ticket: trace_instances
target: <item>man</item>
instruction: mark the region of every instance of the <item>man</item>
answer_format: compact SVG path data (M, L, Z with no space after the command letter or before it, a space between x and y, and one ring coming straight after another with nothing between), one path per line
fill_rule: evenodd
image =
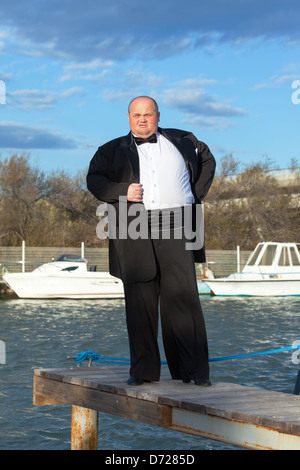
M122 222L128 228L134 217L133 213L136 207L149 217L149 237L123 236L117 236L109 240L110 274L123 279L131 361L129 385L139 385L147 381L158 381L160 376L160 355L157 341L158 325L158 307L160 301L160 309L164 349L172 378L186 382L193 380L196 385L210 386L207 341L205 325L197 289L194 262L205 262L204 248L200 246L194 251L186 249L185 227L172 222L166 239L162 221L168 206L183 213L186 208L196 208L208 192L214 176L215 160L206 145L189 132L173 129L162 129L158 127L160 116L157 104L151 97L141 96L133 99L128 108L128 119L131 132L126 136L117 138L100 147L91 161L87 177L88 188L95 197L113 206L116 213L116 227L121 230ZM153 223L153 213L161 215L160 223ZM194 217L193 224L200 222Z

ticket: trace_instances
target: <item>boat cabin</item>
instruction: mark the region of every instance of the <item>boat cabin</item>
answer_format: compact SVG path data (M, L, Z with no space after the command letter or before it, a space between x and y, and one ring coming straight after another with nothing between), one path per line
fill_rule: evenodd
M284 272L288 270L295 271L295 268L299 273L300 269L300 244L292 243L284 243L266 242L262 243L259 243L251 255L242 272L256 272L258 267L260 272L275 271L273 270Z
M81 257L76 256L78 255L67 254L63 254L55 260L51 262L43 264L35 269L32 273L54 273L60 271L83 271L83 272L87 271L87 261Z

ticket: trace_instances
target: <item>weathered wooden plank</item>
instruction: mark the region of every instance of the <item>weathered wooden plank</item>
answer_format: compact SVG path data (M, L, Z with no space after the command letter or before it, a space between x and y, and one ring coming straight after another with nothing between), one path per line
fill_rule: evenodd
M69 403L76 406L92 409L106 413L120 416L137 421L158 426L169 427L171 420L171 407L164 405L159 405L150 401L145 401L135 398L129 398L125 396L109 393L98 390L67 383L54 381L41 377L36 377L34 384L34 404L43 404L43 398L47 399L50 395L53 400L64 404Z
M77 384L83 387L90 387L136 397L139 396L146 400L154 400L158 398L160 404L169 404L179 406L183 403L187 406L198 405L199 399L203 405L220 402L224 405L230 406L233 403L244 403L250 406L252 398L255 398L255 407L260 402L273 405L276 398L276 406L280 406L281 401L286 406L293 405L298 406L300 402L300 397L298 396L275 392L253 387L247 387L235 384L213 383L213 387L207 388L196 387L192 384L183 384L179 381L163 380L157 383L148 383L140 387L128 387L126 383L127 375L122 376L119 371L110 372L109 370L101 368L78 368L70 370L66 369L35 371L35 376L42 376L54 380Z
M209 388L197 387L193 384L184 384L180 381L173 381L165 374L159 383L148 383L138 387L129 387L126 382L128 376L127 366L99 367L34 371L34 403L38 405L53 403L70 403L74 405L121 416L146 423L178 430L241 445L241 439L248 448L259 448L260 444L264 448L300 448L300 419L299 396L270 391L259 388L242 386L237 384L215 383ZM248 433L251 438L247 441ZM218 425L220 430L218 438Z

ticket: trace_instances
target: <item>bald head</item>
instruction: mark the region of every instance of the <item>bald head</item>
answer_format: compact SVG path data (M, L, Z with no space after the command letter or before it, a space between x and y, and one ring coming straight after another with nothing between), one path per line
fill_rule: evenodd
M128 109L128 113L130 114L131 106L136 100L145 100L143 99L149 100L153 103L154 109L157 114L159 111L157 102L152 98L147 96L139 96L135 98L129 103Z
M158 123L160 119L160 115L157 104L155 100L149 97L145 96L141 96L132 100L129 105L127 114L131 131L135 135L142 138L146 138L156 132L158 128Z

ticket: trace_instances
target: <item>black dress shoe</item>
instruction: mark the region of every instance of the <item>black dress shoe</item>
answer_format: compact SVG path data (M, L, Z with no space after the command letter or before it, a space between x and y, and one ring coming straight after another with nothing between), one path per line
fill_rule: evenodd
M192 381L189 379L183 379L182 382L185 383L189 383Z
M194 381L195 385L200 386L207 387L211 386L211 384L210 380L206 379L195 379Z
M128 379L127 384L130 385L142 385L144 383L143 379L140 378L135 376L132 376Z

